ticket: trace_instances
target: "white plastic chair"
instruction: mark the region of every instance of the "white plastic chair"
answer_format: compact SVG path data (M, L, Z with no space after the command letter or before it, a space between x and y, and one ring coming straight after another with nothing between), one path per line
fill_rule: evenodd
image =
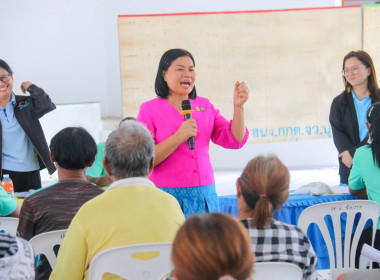
M5 233L14 236L16 236L17 229L19 221L19 219L15 217L0 217L0 231L1 233Z
M63 230L59 230L42 233L33 237L29 241L31 244L34 250L35 256L42 254L46 257L52 269L56 266L57 257L54 251L54 247L57 245L61 245L62 242L65 236L67 229L61 229ZM75 248L72 249L75 250Z
M146 280L151 279L157 280L160 279L172 271L171 256L171 242L167 242L165 243L155 243L124 246L112 248L102 251L95 255L90 264L89 269L89 280L101 280L104 273L111 273L127 279L139 280L142 279ZM150 257L142 257L142 254L139 259L138 253L146 253L151 254Z
M361 252L359 267L361 269L365 269L372 264L373 261L379 263L380 263L380 250L375 249L377 248L372 247L367 244L363 244L363 246Z
M256 280L303 280L303 273L301 268L294 263L282 262L256 262L254 265L254 270L253 279Z
M306 208L301 214L298 221L298 225L306 234L310 224L315 223L319 228L327 247L330 265L330 272L329 279L335 279L341 274L355 269L355 259L358 242L365 225L368 220L372 220L373 226L373 234L372 245L373 243L379 216L379 207L377 203L369 200L352 200L350 201L340 201L323 203ZM345 229L344 244L342 244L342 236L341 215L347 213ZM333 227L333 236L330 235L325 219L326 216L330 216ZM361 215L351 243L352 230L355 222L355 217L359 212ZM333 246L332 240L335 240L335 249ZM343 254L344 261L341 259ZM334 249L337 253L334 255Z

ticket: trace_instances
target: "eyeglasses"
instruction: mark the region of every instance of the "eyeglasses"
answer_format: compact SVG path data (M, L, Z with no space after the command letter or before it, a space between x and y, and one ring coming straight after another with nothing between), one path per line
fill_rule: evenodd
M7 83L10 79L11 75L9 74L5 75L4 75L0 77L0 81L4 83Z
M366 68L364 69L369 68L363 65L361 66L354 66L349 69L346 69L342 70L342 74L343 76L347 76L351 73L356 74L360 69L364 68Z

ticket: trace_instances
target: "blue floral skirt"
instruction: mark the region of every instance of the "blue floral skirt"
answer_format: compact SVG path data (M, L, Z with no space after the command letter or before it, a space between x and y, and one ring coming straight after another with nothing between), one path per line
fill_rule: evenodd
M195 187L181 188L174 188L160 187L158 188L170 194L176 198L186 218L192 214L201 214L211 212L219 212L219 203L217 195L215 188L215 184L204 186Z

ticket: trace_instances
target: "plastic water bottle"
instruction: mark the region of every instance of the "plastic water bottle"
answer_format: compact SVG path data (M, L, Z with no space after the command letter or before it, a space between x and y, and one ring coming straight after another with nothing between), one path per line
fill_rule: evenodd
M3 176L2 185L3 189L9 194L13 197L14 197L14 190L13 183L9 176L9 174L4 174Z

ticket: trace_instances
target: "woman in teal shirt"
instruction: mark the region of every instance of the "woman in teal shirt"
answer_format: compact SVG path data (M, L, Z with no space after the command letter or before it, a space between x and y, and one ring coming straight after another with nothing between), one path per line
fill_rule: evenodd
M4 190L0 185L0 216L6 216L19 217L20 208L14 198L11 197L8 193L4 191Z
M368 144L357 149L354 156L352 169L349 178L349 189L351 194L377 202L380 206L380 101L370 106L367 112L367 118L368 122L366 124L369 131L369 137ZM372 228L370 227L363 231L358 247L357 256L360 256L361 248L364 243L371 244ZM378 221L374 247L380 250L380 221ZM358 267L358 257L356 263Z

